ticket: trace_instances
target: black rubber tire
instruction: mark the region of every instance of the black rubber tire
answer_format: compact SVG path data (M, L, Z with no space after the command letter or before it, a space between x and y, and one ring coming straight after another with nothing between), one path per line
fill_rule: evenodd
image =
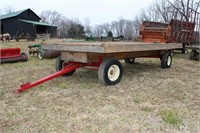
M24 58L23 61L27 61L28 59L28 55L25 53L23 52L19 55Z
M38 53L38 57L41 61L44 57L44 51L42 50L41 49Z
M105 85L114 85L120 82L121 79L123 74L123 69L121 63L116 59L112 59L113 58L109 59L105 59L101 64L98 70L98 75L100 82L101 82ZM110 75L112 75L114 73L113 77L109 78L109 69L110 71ZM113 78L115 79L110 79Z
M186 44L184 44L183 43L182 54L184 54L188 53L188 49L186 48Z
M59 56L56 60L56 64L55 65L56 71L59 71L63 69L64 65L62 64L66 61L62 60L61 61L61 56ZM69 76L73 75L76 70L74 70L70 72L63 75L61 76Z
M190 54L190 60L194 60L194 51L192 50Z
M126 60L125 58L125 63L128 64L134 64L135 60L135 58L127 58Z
M161 58L161 67L164 68L170 68L172 63L172 57L171 52L167 52L163 54Z

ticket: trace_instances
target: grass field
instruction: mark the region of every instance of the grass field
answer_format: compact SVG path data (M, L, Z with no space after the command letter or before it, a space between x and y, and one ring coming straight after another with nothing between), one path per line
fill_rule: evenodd
M189 54L174 53L173 58L173 63L170 69L161 69L159 59L136 59L136 63L132 65L125 64L122 60L124 70L124 74L120 83L114 86L105 86L100 83L98 79L97 71L81 69L77 70L73 76L67 77L59 77L48 82L19 94L10 92L20 86L20 84L30 81L34 81L55 72L55 59L48 59L40 60L36 57L30 57L28 61L9 64L4 64L0 65L0 132L63 132L93 133L94 132L118 133L139 132L162 132L173 133L182 132L200 133L200 62L189 60ZM32 42L20 42L0 43L1 48L8 47L19 47L24 51L29 44L38 43L41 41Z

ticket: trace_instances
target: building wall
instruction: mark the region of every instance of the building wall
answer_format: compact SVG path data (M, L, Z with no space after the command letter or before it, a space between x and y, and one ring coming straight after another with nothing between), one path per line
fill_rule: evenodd
M36 33L39 34L49 34L51 38L56 38L57 36L57 27L51 26L41 26L37 25L36 28Z
M23 33L25 34L27 33L32 37L36 37L37 30L39 31L37 32L50 33L51 35L51 37L56 37L57 29L57 27L40 26L36 26L30 23L25 23L27 22L20 21L20 19L26 20L35 21L39 22L40 20L40 19L34 12L29 9L27 10L15 17L5 19L1 20L1 34L8 33L10 34L12 38L16 38L14 37L18 36Z
M10 34L12 38L16 38L15 37L20 35L22 33L30 33L28 34L32 37L33 37L37 36L35 34L35 29L34 25L30 24L20 21L16 18L10 18L12 19L7 19L2 21L3 33L8 33Z
M40 19L34 12L32 12L29 8L28 10L22 13L17 16L17 19L21 19L33 21L38 21L39 23Z

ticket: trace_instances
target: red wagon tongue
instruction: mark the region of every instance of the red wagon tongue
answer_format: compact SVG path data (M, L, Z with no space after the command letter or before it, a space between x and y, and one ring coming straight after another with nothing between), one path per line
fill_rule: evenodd
M65 67L61 70L48 76L43 78L31 83L32 82L28 82L21 85L20 88L15 89L19 92L22 92L23 91L34 87L50 80L58 77L62 75L70 72L77 69L78 67L79 69L82 65L78 63L72 63L70 64L66 67Z

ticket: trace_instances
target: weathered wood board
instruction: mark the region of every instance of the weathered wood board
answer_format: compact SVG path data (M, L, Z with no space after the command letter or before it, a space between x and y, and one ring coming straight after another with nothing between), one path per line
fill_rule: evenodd
M58 40L56 41L50 41L43 43L42 48L42 49L53 50L65 51L72 52L77 52L96 53L115 53L128 52L145 51L164 50L178 49L183 47L181 43L157 43L131 42L77 42L63 42L62 40Z
M200 49L200 44L198 45L192 45L187 48L191 49Z

